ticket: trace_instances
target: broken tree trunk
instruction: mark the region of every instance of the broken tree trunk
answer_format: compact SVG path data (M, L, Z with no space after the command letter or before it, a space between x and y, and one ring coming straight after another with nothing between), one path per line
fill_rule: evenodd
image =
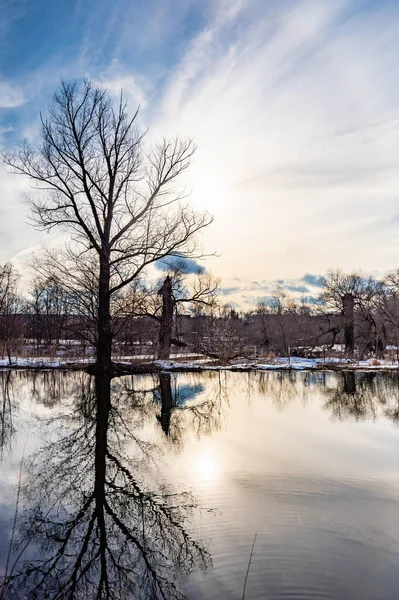
M174 304L171 278L167 275L162 286L158 292L158 294L162 296L162 313L160 319L159 341L158 348L158 359L165 360L170 359L172 333Z
M342 300L343 314L344 337L345 351L345 357L352 358L354 354L354 298L353 294L348 293L343 296Z

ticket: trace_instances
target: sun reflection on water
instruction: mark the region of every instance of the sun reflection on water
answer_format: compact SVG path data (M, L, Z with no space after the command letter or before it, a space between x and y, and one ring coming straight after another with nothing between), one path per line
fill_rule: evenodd
M216 456L207 451L195 457L193 461L193 467L195 474L204 480L211 481L215 480L219 477L220 473L220 464Z

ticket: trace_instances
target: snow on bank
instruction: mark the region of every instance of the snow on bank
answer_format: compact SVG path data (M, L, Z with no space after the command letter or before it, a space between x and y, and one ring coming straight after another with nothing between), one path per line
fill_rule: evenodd
M191 362L178 362L173 360L165 361L155 360L152 364L162 370L168 371L191 370L216 370L220 371L227 370L239 371L241 370L246 371L250 370L265 371L294 370L302 371L305 370L337 369L362 370L397 370L399 365L390 361L370 359L359 361L347 359L342 359L333 357L329 358L315 358L282 357L267 361L258 360L256 361L242 361L226 365L220 365L206 360Z
M202 371L206 370L217 371L247 371L252 370L263 371L295 370L297 371L331 369L365 370L398 370L399 363L386 360L367 359L359 361L335 357L317 358L281 357L268 360L264 359L253 360L239 359L233 363L224 365L210 359L193 354L193 360L178 361L179 358L188 358L188 355L172 355L171 360L156 360L145 356L137 363L137 357L124 357L118 361L115 356L116 363L128 369L133 366L148 367L148 371ZM30 369L66 369L70 368L83 369L94 363L93 358L60 358L40 357L24 358L12 357L11 362L5 358L0 360L0 369L21 368Z
M44 368L60 368L78 365L82 365L82 369L92 363L93 363L93 359L85 358L87 359L81 358L78 359L74 358L57 358L57 359L46 357L37 357L25 358L11 357L11 362L7 358L0 359L0 368Z
M7 358L0 358L0 368L59 368L77 367L81 365L84 368L95 363L94 356L88 357L68 357L58 356L56 357L11 357L11 361ZM155 364L155 360L154 356L144 355L130 355L122 357L118 356L113 356L113 360L119 364L130 365L141 361L146 364ZM189 354L176 353L171 355L171 360L187 357L193 359L199 358L198 363L201 359L198 354L193 353Z

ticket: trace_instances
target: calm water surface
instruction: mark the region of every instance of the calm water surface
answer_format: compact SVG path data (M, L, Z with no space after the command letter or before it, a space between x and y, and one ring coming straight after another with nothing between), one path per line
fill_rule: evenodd
M364 373L221 373L125 377L108 381L77 373L0 372L0 599L176 599L242 599L246 577L245 600L276 599L392 600L399 598L399 382L396 375Z

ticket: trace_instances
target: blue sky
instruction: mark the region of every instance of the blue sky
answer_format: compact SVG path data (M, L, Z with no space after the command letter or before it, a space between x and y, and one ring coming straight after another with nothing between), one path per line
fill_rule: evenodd
M91 77L116 95L122 86L133 110L140 103L142 126L149 126L149 139L175 134L194 136L199 149L186 183L191 187L193 204L213 211L216 221L204 236L205 250L220 255L207 260L206 267L222 277L226 298L245 306L269 293L278 278L296 294L302 289L317 292L317 275L330 267L359 268L378 274L399 267L399 181L397 150L399 142L399 2L354 0L147 0L84 1L0 0L0 142L6 149L25 137L33 141L37 135L39 110L45 111L60 78ZM26 182L0 171L0 260L13 259L20 263L40 241L40 235L26 224L22 196L27 190Z
M130 75L142 83L150 97L161 88L174 66L178 63L191 39L205 26L205 15L200 3L187 0L138 1L118 0L114 2L104 1L59 0L52 2L45 0L25 1L10 0L1 4L2 27L0 31L0 69L2 81L10 91L0 99L0 105L5 107L2 111L2 127L28 123L37 118L37 110L46 106L59 79L87 76L100 80L104 74L111 70ZM20 131L13 129L6 138L9 143L19 136ZM23 104L15 111L15 104Z

